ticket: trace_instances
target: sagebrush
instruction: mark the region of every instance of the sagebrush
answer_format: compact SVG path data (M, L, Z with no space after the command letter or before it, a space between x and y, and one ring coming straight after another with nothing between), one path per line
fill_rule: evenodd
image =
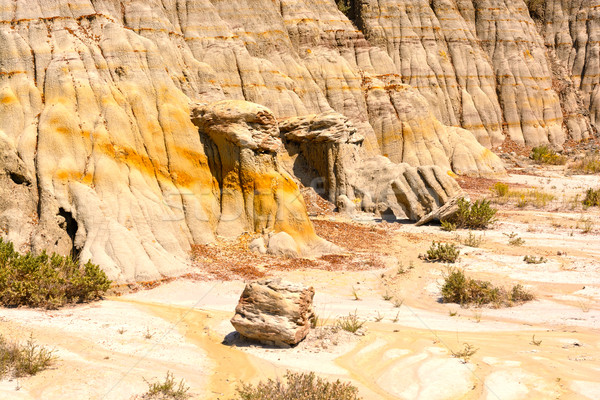
M447 243L436 242L434 241L429 248L425 257L427 261L439 262L443 262L454 263L458 258L460 254L460 251L455 244Z
M484 199L478 200L472 203L461 197L458 201L458 210L455 215L445 221L453 223L456 228L481 229L486 229L491 224L495 223L495 215L498 210L490 206L490 202Z
M596 206L600 206L600 188L598 189L594 189L590 188L586 191L586 195L583 201L583 204L588 207Z
M474 279L467 277L461 269L450 269L446 275L441 291L443 303L457 303L464 307L473 304L479 306L488 304L492 304L497 307L503 306L511 306L515 303L520 303L534 299L534 296L529 292L520 284L515 285L509 290L492 285L489 281L483 281Z
M285 375L284 380L276 379L278 380L269 379L265 382L261 382L256 385L244 384L237 389L239 399L246 400L357 400L361 399L358 395L358 389L349 383L344 383L339 380L332 382L316 376L314 372L306 373L295 373L288 371Z
M23 255L15 251L13 244L0 238L0 304L9 307L24 306L54 309L69 303L85 302L99 298L109 288L111 283L104 272L96 265L89 262L81 266L69 256L64 257L56 254L50 256L43 251L39 256L28 253Z

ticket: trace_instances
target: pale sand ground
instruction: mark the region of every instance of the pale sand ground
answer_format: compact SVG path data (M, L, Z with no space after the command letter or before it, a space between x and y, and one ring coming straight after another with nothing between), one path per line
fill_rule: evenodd
M486 231L482 248L462 247L460 263L468 275L505 285L522 283L536 294L536 301L509 308L466 308L438 302L445 266L420 261L417 254L425 252L433 239L451 240L454 235L432 226L399 225L388 241L391 266L384 270L333 272L318 270L276 272L286 279L315 286L315 308L325 325L352 311L367 322L364 336L334 335L320 339L315 336L293 349L276 349L250 345L233 347L221 343L233 330L229 321L245 282L201 282L179 280L148 290L91 304L55 311L0 309L0 331L8 337L25 339L31 333L39 343L54 348L59 359L53 368L31 378L0 382L0 399L128 399L147 390L144 380L163 379L168 370L187 381L195 398L231 398L239 381L252 382L282 376L286 369L315 372L328 378L350 380L359 387L363 398L436 399L600 399L600 210L588 208L584 215L595 223L592 233L583 234L576 226L581 217L581 211L512 210L502 210L496 229ZM573 194L600 183L598 177L539 177L512 175L506 180ZM461 350L466 342L478 349L467 364L451 355L451 351ZM526 241L522 247L509 246L505 234L516 231ZM545 256L549 262L535 265L524 263L523 255ZM381 298L385 292L404 301L399 308ZM412 262L415 267L404 274L396 274L398 261L406 267ZM361 300L354 301L353 286ZM530 343L534 334L539 346Z

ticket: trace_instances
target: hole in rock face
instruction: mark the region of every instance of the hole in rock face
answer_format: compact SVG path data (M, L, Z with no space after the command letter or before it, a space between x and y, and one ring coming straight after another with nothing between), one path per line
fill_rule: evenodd
M78 222L73 218L72 213L67 211L60 207L58 215L64 218L64 222L60 224L60 227L66 231L71 240L72 244L71 256L75 259L78 258L81 251L75 244L75 239L78 228Z
M27 186L29 186L31 184L28 179L24 176L20 174L14 172L10 172L9 175L10 178L15 184L20 185L24 184Z

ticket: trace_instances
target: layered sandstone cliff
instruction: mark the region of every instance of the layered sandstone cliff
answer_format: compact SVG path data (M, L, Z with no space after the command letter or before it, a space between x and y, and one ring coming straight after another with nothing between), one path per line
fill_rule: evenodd
M554 2L556 27L545 32L546 43L555 36L556 58L567 71L580 71L584 79L565 77L575 90L556 92L552 86L552 72L559 70L544 50L544 43L521 0L419 1L388 0L352 2L356 12L351 22L331 0L148 0L0 0L0 134L2 170L0 174L0 224L3 231L22 250L76 251L81 257L101 264L114 280L151 279L185 270L190 244L212 242L217 234L274 227L297 235L300 245L316 240L299 203L291 214L301 215L299 222L272 223L268 218L281 203L276 196L250 196L249 175L260 192L266 176L293 192L292 180L279 169L274 149L257 147L239 138L225 143L219 135L230 133L192 121L190 103L211 104L222 99L249 101L269 108L274 120L333 112L344 115L363 138L364 154L387 157L391 164L405 162L414 167L436 165L443 172L486 174L502 171L500 160L485 147L501 143L505 135L527 144L550 142L559 146L567 137L582 138L590 135L587 106L596 124L594 69L578 67L598 58L593 45L581 47L583 37L593 43L593 31L574 21L569 45L564 46L559 20L572 11L565 2ZM594 18L593 2L578 2L577 11ZM223 216L231 212L242 215L244 223L231 225ZM216 161L215 154L228 154L227 161ZM228 187L239 189L240 193L222 194ZM240 117L250 131L255 122ZM220 111L212 110L217 119L228 117ZM238 162L250 168L239 170Z

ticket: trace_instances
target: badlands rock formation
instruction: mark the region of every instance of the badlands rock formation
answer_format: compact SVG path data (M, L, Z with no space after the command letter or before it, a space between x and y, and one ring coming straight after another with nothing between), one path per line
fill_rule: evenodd
M436 116L444 123L465 128L474 133L478 140L486 146L502 144L505 133L515 142L532 146L548 143L559 146L569 137L577 140L592 136L591 124L584 112L577 112L577 103L568 96L560 98L553 81L559 78L568 78L569 72L553 77L553 58L549 54L524 1L516 0L368 0L364 1L352 1L354 17L369 43L386 51L395 64L399 80L418 90L427 100ZM571 61L571 72L581 73L585 60L594 60L598 54L597 47L586 55L580 54L584 44L573 46L573 42L587 43L589 34L581 17L591 14L593 21L596 14L593 1L575 1L528 0L528 3L547 3L539 8L548 9L548 20L552 28L560 27L563 36L569 36L566 41L556 35L556 43L563 49L562 58L566 58L565 52L579 55L578 63ZM591 89L580 84L584 92ZM572 23L576 29L569 29Z
M412 167L406 163L396 164L383 156L367 156L362 146L363 138L343 115L332 112L322 114L291 118L280 122L280 128L287 150L292 157L294 174L300 178L305 186L310 186L344 211L352 213L354 203L359 204L364 211L380 213L391 209L395 216L417 220L446 203L450 199L462 195L462 191L447 169L432 165L428 166ZM471 155L468 151L456 159L457 167ZM482 169L488 166L482 164Z
M279 199L267 196L251 206L247 178L254 172L270 176L255 183L260 186L272 178L292 191L291 181L277 168L268 143L246 148L247 142L223 143L209 129L201 134L190 118L190 103L208 104L225 99L250 101L271 109L276 119L334 112L345 115L363 138L364 154L385 156L393 163L405 162L414 167L433 165L460 173L487 174L502 170L499 161L487 148L501 143L506 134L517 142L533 145L548 142L559 146L568 138L587 138L597 123L597 49L594 33L598 13L594 1L565 2L548 0L543 19L536 27L523 0L490 0L432 1L378 0L352 1L352 22L339 10L333 0L173 0L0 0L0 143L2 147L0 229L22 250L72 251L103 266L111 278L123 281L152 279L186 270L190 244L212 242L216 235L277 226L270 218ZM302 224L280 223L301 246L313 240L311 230L295 238ZM236 160L251 168L234 181L222 180L239 169ZM223 216L240 212L243 223L232 223ZM211 157L218 152L233 157L221 164ZM221 193L221 188L239 187L240 194ZM302 211L297 203L288 215Z
M315 289L297 284L281 281L281 278L270 279L248 283L243 291L236 309L236 313L231 320L232 325L242 335L249 338L278 345L294 345L304 339L310 330L313 313L312 303Z

